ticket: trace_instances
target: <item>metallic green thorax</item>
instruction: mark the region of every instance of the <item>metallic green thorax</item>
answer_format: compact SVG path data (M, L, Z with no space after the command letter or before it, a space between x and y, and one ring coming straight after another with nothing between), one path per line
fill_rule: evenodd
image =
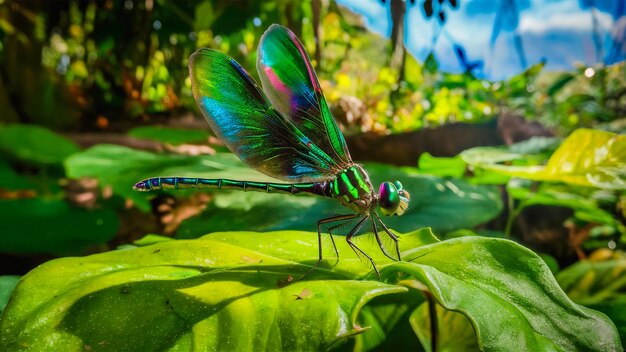
M369 210L373 205L375 196L372 191L373 188L366 172L359 165L354 165L344 170L337 174L336 178L328 182L328 189L331 197L338 200L341 204L354 210L361 213Z

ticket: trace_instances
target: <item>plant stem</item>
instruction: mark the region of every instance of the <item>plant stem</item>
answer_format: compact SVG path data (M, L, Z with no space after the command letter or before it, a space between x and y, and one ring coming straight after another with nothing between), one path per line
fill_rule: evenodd
M437 349L438 343L438 319L436 307L436 302L432 294L427 291L423 291L428 301L429 314L430 324L431 346L431 352L436 352L438 348Z

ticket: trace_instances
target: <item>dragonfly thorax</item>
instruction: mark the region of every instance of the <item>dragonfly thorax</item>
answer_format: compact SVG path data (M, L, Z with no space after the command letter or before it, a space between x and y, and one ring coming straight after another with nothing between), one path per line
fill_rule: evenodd
M377 197L367 174L360 165L353 165L337 174L335 178L328 182L329 192L332 198L336 199L343 205L360 213L366 213L371 211L377 204Z

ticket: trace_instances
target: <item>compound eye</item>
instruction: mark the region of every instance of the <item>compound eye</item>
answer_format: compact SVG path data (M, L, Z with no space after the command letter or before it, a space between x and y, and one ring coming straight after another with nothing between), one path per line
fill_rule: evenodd
M400 196L398 190L394 184L390 182L384 182L380 185L379 192L379 206L382 214L387 216L394 215L398 209L400 202Z

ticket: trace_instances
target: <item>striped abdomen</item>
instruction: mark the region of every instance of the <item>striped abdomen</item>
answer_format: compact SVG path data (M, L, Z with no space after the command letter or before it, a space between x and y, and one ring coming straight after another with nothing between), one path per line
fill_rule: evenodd
M327 182L318 182L290 184L246 181L223 179L213 179L182 177L155 177L140 181L134 185L133 189L140 191L147 191L163 189L212 189L231 190L254 191L271 193L292 194L306 193L329 197L328 192Z

